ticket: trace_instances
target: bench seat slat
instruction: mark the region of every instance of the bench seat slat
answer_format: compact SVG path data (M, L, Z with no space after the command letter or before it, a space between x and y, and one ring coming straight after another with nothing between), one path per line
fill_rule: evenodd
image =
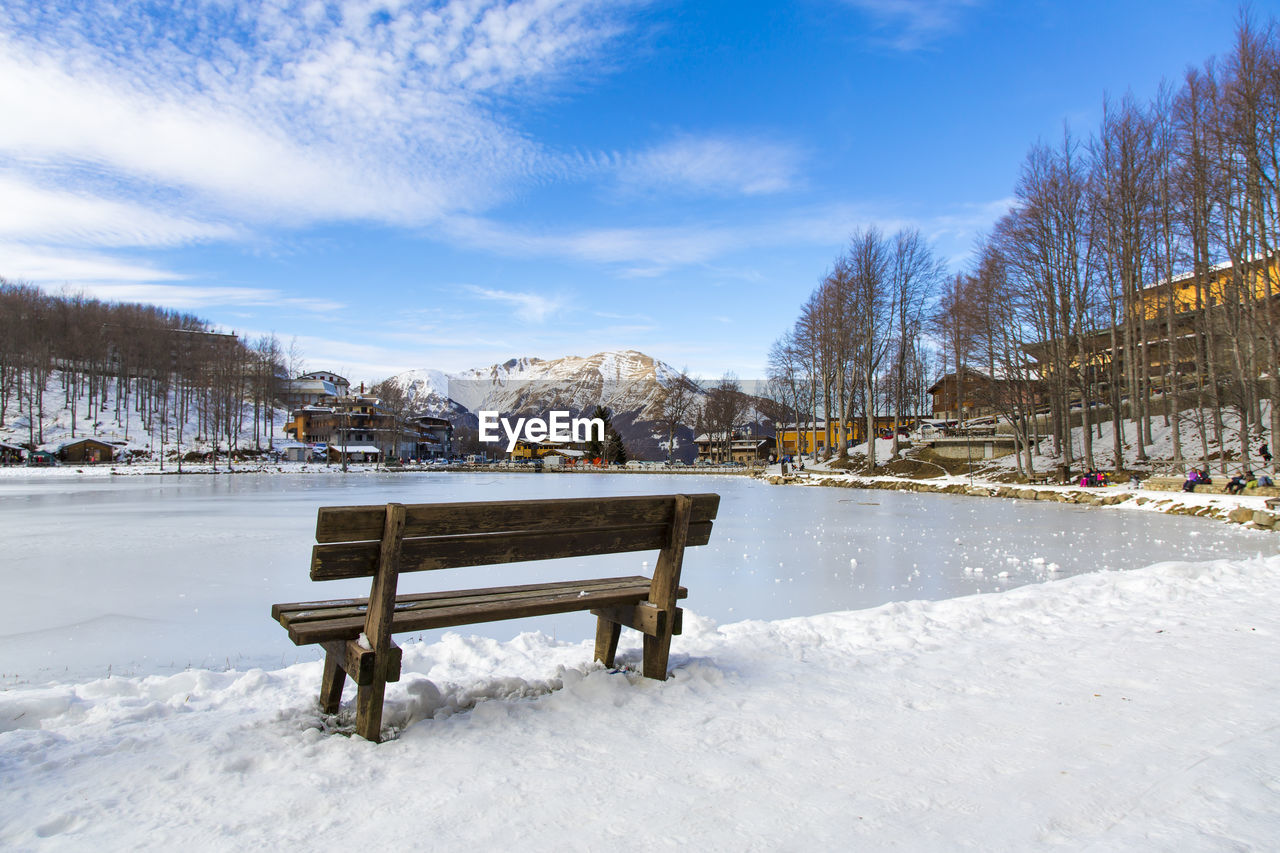
M615 527L620 525L669 524L673 517L674 495L661 496L626 496L607 499L578 498L535 501L501 501L406 505L405 537L442 536L478 533L506 533L537 530L550 531L568 528ZM316 540L321 543L377 540L381 537L385 508L381 506L352 506L348 507L321 507L318 512ZM700 523L715 520L720 496L709 493L692 495L691 522Z
M433 593L397 595L395 607L396 613L447 606L456 606L499 599L512 600L569 591L575 594L583 590L604 591L620 589L631 590L649 583L649 578L633 577L547 584L534 584L514 587L448 591ZM276 618L284 625L298 625L308 621L363 616L367 614L368 599L348 599L313 603L311 607L284 605Z
M489 592L497 594L535 589L579 588L588 581L576 580L568 581L516 585L466 590L446 590L414 594L402 594L397 596L397 601L409 601L421 599L437 600L457 596L470 596L480 592ZM273 619L280 620L281 616L287 615L291 616L300 611L331 607L336 608L367 605L368 597L332 599L273 604L271 614ZM640 575L597 579L589 582L605 584L616 583L620 584L647 583L651 580Z
M503 588L501 592L490 589L398 596L392 622L392 633L396 633L550 614L637 603L647 598L649 591L649 578L636 577L585 581L574 583L539 584ZM317 614L318 608L296 611L282 610L278 618L296 645L357 638L365 628L364 612L351 613L350 604L367 607L367 600L348 599L333 603L333 618ZM299 620L294 618L295 613L305 614Z
M607 528L596 527L549 531L539 530L497 535L491 533L405 538L402 545L400 573L481 565L486 565L662 549L671 535L669 522ZM316 581L373 576L376 572L380 544L374 541L319 544L313 547L311 578ZM686 546L701 546L709 542L713 522L707 521L689 525Z

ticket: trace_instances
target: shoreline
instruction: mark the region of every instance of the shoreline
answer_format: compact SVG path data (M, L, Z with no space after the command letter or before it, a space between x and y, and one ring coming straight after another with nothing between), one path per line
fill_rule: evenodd
M1280 532L1280 512L1268 509L1266 496L1241 495L1237 496L1204 492L1173 492L1155 489L1130 489L1126 486L1085 487L1060 485L1007 484L955 475L923 480L882 475L870 477L833 471L819 467L809 468L803 473L781 474L780 466L774 465L760 478L771 485L888 490L994 498L1049 501L1085 506L1110 507L1207 518L1242 525L1250 529Z

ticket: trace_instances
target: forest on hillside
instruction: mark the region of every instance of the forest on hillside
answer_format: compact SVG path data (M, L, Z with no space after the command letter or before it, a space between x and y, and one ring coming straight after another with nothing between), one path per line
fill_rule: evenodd
M276 337L267 335L251 343L215 330L210 323L195 316L154 306L104 302L79 295L51 295L33 286L0 280L0 429L13 411L27 421L27 444L33 448L45 443L45 427L53 414L45 399L50 387L62 386L57 403L69 409L71 436L95 434L107 424L127 432L132 421L140 420L144 431L163 448L167 445L182 446L184 441L223 442L229 452L237 449L244 436L250 436L257 447L270 438L274 416L271 403L277 397L278 382L287 377L285 356Z

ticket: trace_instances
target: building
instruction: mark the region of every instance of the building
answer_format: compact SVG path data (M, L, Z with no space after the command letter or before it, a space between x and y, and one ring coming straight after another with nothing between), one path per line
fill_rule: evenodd
M453 426L447 419L428 415L419 415L410 418L410 423L417 433L416 450L413 458L422 459L449 458L452 454Z
M1269 262L1252 262L1239 271L1231 265L1218 266L1203 275L1187 274L1143 286L1131 312L1142 312L1138 339L1132 348L1138 359L1144 360L1153 392L1189 390L1195 386L1197 350L1209 342L1207 324L1214 328L1214 351L1207 354L1217 363L1226 366L1234 359L1233 347L1260 353L1266 351L1265 329L1275 329L1280 320L1280 257L1273 257ZM1127 369L1123 330L1108 327L1083 337L1083 360L1080 343L1073 340L1069 348L1073 371L1084 361L1089 378L1101 392L1112 375L1124 375ZM1052 377L1055 369L1050 344L1041 342L1024 346L1041 377ZM1260 334L1252 339L1232 322L1230 308L1250 303ZM1266 358L1259 358L1259 371L1266 372ZM1172 339L1170 335L1169 307L1173 307ZM1174 388L1166 388L1171 376Z
M284 426L284 432L294 440L313 447L324 445L331 448L330 457L347 455L349 461L356 461L353 455L369 456L368 446L375 448L383 459L420 459L448 457L452 451L452 426L446 419L422 415L403 420L383 409L378 398L362 395L338 397L328 406L307 405L293 411L290 419Z
M383 457L383 450L376 445L368 444L350 443L352 444L329 444L324 448L328 461L338 463L378 463Z
M840 445L839 422L819 420L798 425L794 423L780 425L780 436L777 443L780 452L783 456L815 453L825 453L829 447L834 452ZM866 418L862 417L844 423L844 437L847 447L865 442ZM874 419L874 425L879 435L891 435L894 427L894 417L890 415L877 415ZM900 419L900 427L907 427L913 419Z
M561 442L548 439L533 441L521 438L517 441L510 454L512 459L537 459L553 454L561 454L561 451L569 450L580 451L585 456L586 445L582 442Z
M348 396L350 389L350 381L336 374L325 371L313 371L282 383L280 391L280 401L288 408L328 405L341 398Z
M26 457L26 465L40 467L57 465L58 461L56 455L50 451L42 450L36 450L28 453Z
M1007 383L970 368L963 368L958 372L944 373L927 391L932 400L931 410L933 419L956 421L970 418L991 416L997 414L998 405Z
M727 459L725 442L723 433L715 434L704 433L694 438L694 442L697 447L697 461L714 463L737 462L748 464L759 462L766 462L775 457L776 442L774 436L759 436L746 431L735 431L729 442Z
M117 447L107 442L89 437L69 441L60 445L56 452L61 461L75 463L87 463L110 462L115 459Z
M19 464L23 459L25 452L24 448L16 445L0 442L0 464L5 465L12 465Z

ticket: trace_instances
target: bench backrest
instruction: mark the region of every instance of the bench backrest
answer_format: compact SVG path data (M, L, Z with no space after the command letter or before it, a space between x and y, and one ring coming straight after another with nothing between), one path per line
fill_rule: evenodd
M397 561L399 573L482 565L662 549L671 543L678 496L668 495L404 505L403 533ZM321 507L310 573L313 581L376 576L388 514L387 506ZM718 494L694 494L690 498L689 523L683 546L707 545L720 500Z

